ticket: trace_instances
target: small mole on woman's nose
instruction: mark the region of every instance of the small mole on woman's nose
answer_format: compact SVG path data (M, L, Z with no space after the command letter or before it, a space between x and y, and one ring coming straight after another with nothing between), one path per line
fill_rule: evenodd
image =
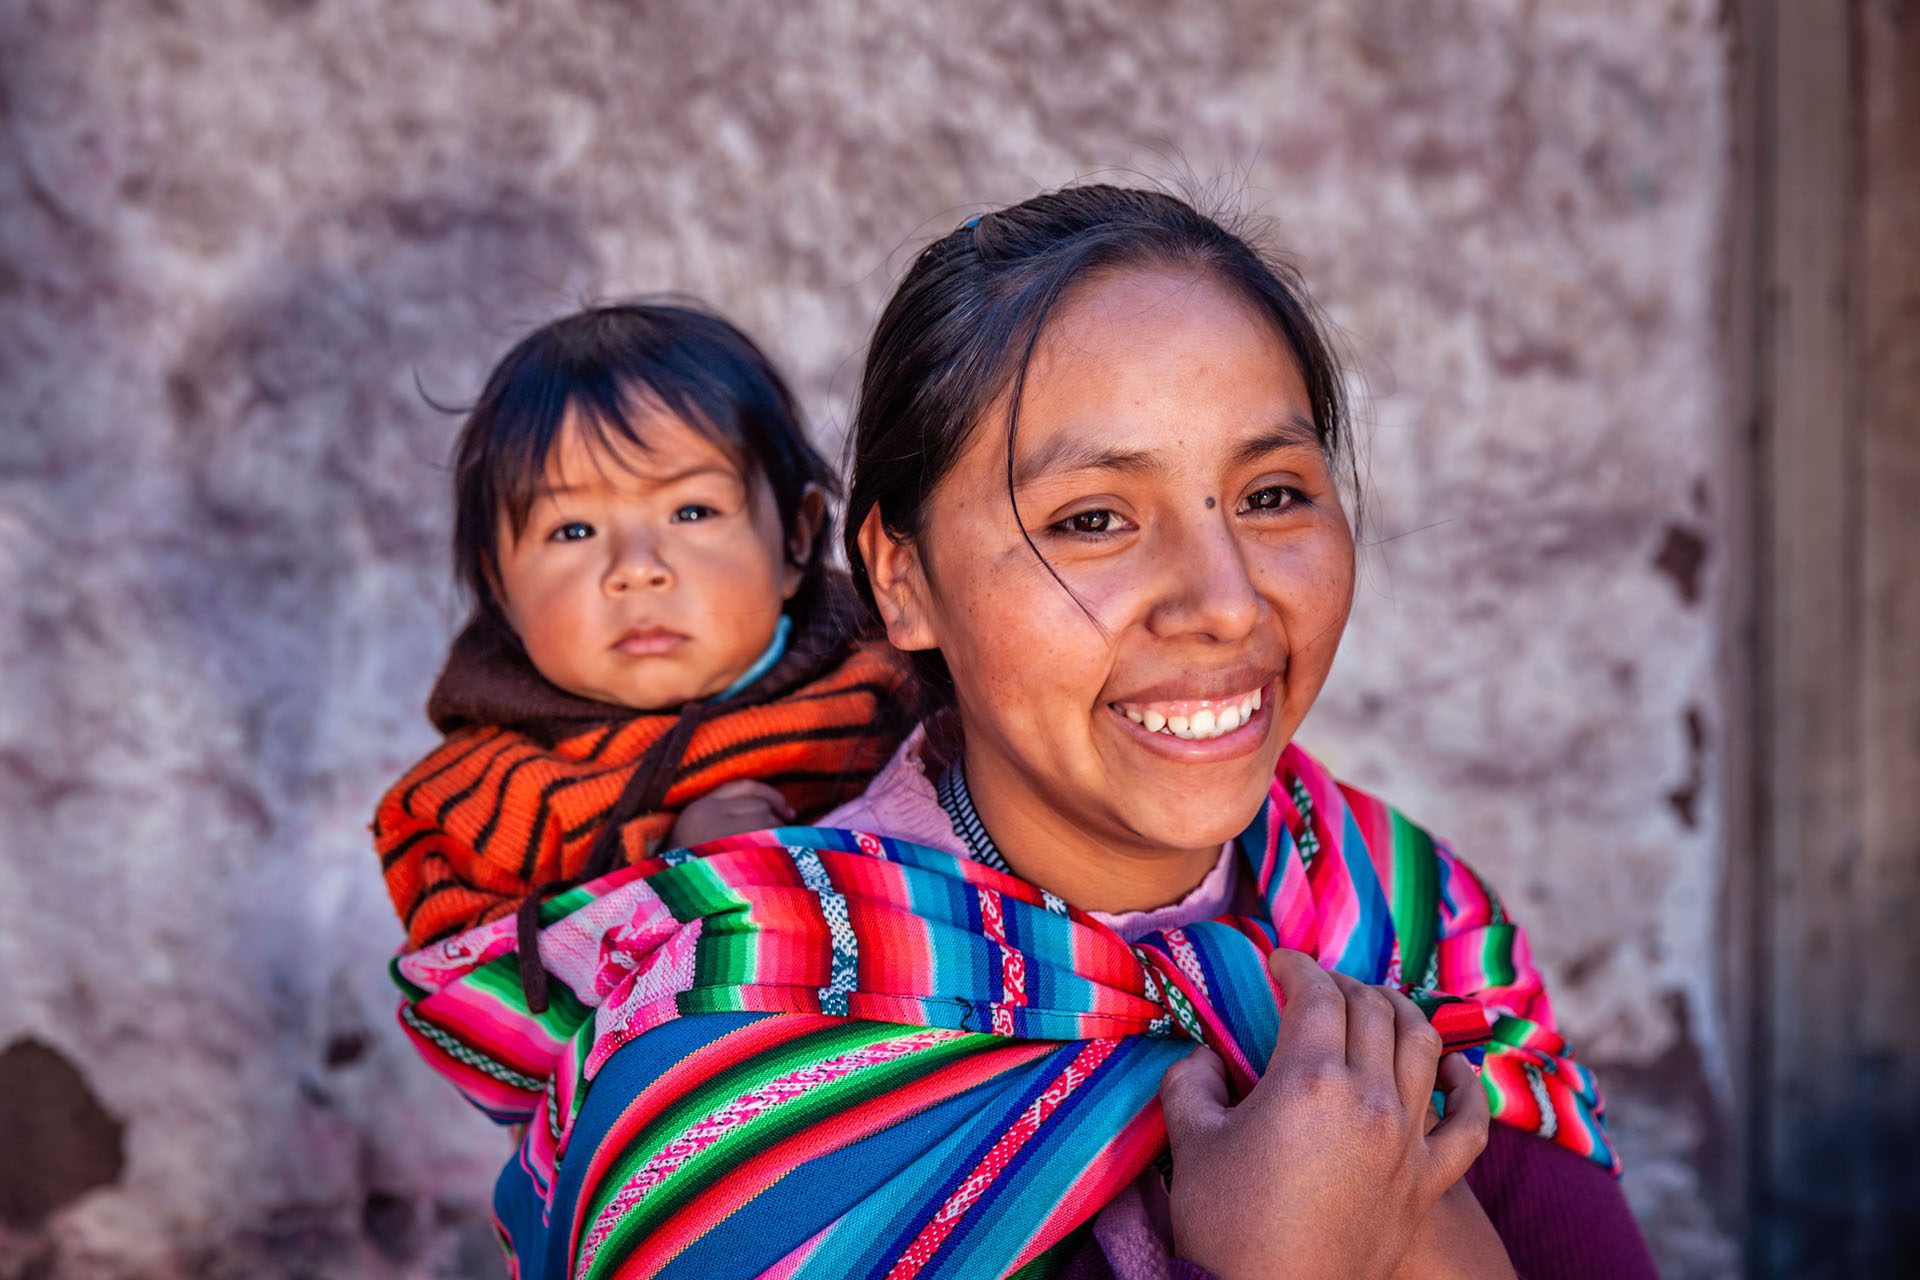
M1208 509L1214 509L1216 505L1216 500L1214 497L1210 496L1205 499L1205 504Z

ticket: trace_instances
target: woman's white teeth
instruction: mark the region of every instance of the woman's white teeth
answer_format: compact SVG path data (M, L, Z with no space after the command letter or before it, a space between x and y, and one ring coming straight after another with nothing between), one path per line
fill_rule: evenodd
M1218 737L1235 730L1250 722L1262 705L1263 691L1256 691L1218 707L1204 707L1191 712L1167 714L1155 709L1127 706L1117 707L1132 721L1155 733L1163 732L1187 740L1203 740Z

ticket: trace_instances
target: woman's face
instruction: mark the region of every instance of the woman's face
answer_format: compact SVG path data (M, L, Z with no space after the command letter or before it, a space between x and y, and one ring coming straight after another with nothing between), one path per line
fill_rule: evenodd
M1008 500L1004 405L989 414L931 498L920 539L874 577L897 646L939 649L955 679L970 779L988 817L1079 834L1105 847L1144 855L1215 848L1245 828L1266 794L1280 754L1323 686L1348 614L1354 577L1353 542L1296 361L1271 321L1229 287L1193 271L1136 269L1085 281L1058 308L1034 354L1019 412L1012 480L1020 517L1045 563L1028 544Z

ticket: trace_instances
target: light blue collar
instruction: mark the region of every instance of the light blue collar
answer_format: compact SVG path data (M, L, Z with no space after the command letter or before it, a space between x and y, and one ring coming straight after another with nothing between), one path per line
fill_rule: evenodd
M749 668L714 700L721 701L730 698L744 690L764 675L784 656L792 628L792 619L783 613L780 617L768 646Z

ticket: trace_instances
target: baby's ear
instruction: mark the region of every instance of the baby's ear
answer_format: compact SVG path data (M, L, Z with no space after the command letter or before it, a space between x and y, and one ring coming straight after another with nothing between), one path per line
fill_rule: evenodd
M927 579L916 545L909 539L895 539L885 528L877 507L868 513L857 535L858 548L867 569L868 577L890 644L902 651L938 649L938 641L932 624Z
M823 488L816 484L808 484L802 492L788 546L788 558L792 563L804 567L826 518L827 508L827 496Z
M484 583L485 593L477 603L484 607L490 604L495 615L518 637L520 633L520 626L504 586L496 552L494 556L488 558L481 564L481 573Z
M804 578L812 550L827 517L827 495L819 485L809 484L803 490L787 541L786 552L785 597L790 600Z

